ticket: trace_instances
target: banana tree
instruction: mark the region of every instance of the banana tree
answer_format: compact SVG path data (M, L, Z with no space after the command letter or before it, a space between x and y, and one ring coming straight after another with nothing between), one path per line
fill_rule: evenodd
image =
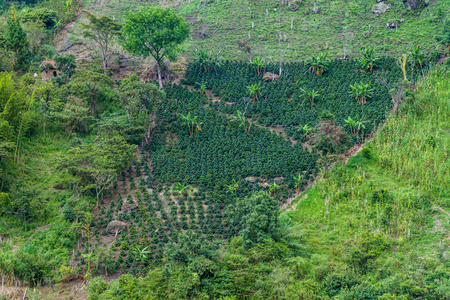
M229 187L228 188L230 192L234 192L235 195L237 192L238 187L239 188L240 181L236 181L234 178L233 181L231 184L225 186Z
M309 67L309 71L312 73L316 73L318 75L322 74L323 72L327 70L329 62L329 60L327 58L328 54L320 53L319 54L317 57L312 57L311 61L308 63Z
M424 62L425 58L424 54L422 53L421 52L421 48L419 44L418 46L414 47L413 45L412 50L409 54L409 55L412 59L414 64L414 67L421 68Z
M91 263L95 261L95 260L98 256L93 254L93 252L91 252L87 254L82 254L83 258L85 258L87 262L87 270L84 276L85 281L89 281L91 277L91 272L92 268Z
M297 130L298 131L302 131L304 135L308 135L313 129L314 128L310 126L308 122L307 124L303 125L298 125Z
M64 27L64 23L62 23L62 19L59 19L59 20L55 18L52 18L53 23L54 21L54 25L53 27L55 30L55 37L58 34L60 29Z
M133 253L135 253L137 257L136 256L136 261L140 261L144 262L147 261L148 257L147 255L152 252L146 249L149 247L146 247L142 248L142 249L138 247L134 247L133 249Z
M303 178L301 174L299 173L297 176L293 176L293 178L295 181L295 188L297 189L297 193L300 193L300 189L301 183Z
M249 64L255 68L255 72L258 76L260 73L262 68L266 65L264 60L259 57L255 57Z
M202 131L201 126L203 123L198 121L198 116L192 117L190 111L186 116L180 113L179 114L181 120L183 125L186 125L188 128L190 136L195 132L197 135L198 131Z
M374 49L372 48L366 47L361 50L362 57L363 56L360 62L362 66L363 70L368 70L372 73L373 72L373 68L376 66L375 62L377 58L376 57L374 53Z
M251 85L247 86L247 91L249 96L252 98L253 102L255 102L255 100L258 100L258 95L262 96L261 89L261 88L258 83L253 84L255 85Z
M346 125L350 127L352 135L356 135L361 129L365 129L364 123L361 119L353 120L349 115L348 118L345 120L343 121L347 124Z
M206 84L202 82L202 83L195 82L197 83L195 84L199 87L200 91L200 94L202 97L206 89Z
M269 184L269 189L271 193L272 197L275 196L276 189L277 189L281 186L275 182Z
M179 183L179 182L175 184L173 189L176 191L182 192L186 190L188 187L189 186L185 184L187 183Z
M199 63L200 67L207 73L212 72L215 67L218 67L222 65L219 61L218 55L215 55L205 50L201 50L199 51L194 53L195 56L194 61L198 63Z
M312 107L314 103L314 99L320 95L317 91L313 90L308 90L301 88L300 89L301 93L302 91L302 96L306 98L310 101Z
M356 83L353 85L349 85L351 89L350 94L353 95L360 105L362 105L366 104L367 100L367 98L371 98L373 91L374 90L370 89L371 86L371 82L365 84L361 81L360 83Z
M243 127L245 132L248 134L252 125L252 123L248 121L245 117L244 113L241 113L238 109L237 111L237 115L233 115L232 120L232 121L239 122L239 127Z

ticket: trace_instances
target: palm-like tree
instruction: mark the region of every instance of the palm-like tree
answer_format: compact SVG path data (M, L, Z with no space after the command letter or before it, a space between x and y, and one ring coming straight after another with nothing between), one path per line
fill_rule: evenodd
M327 69L329 62L329 61L327 58L328 54L320 53L319 54L317 57L312 57L311 61L308 63L309 67L309 71L312 72L316 73L318 75L322 74Z
M309 125L309 123L308 123L304 125L298 125L297 130L298 131L302 131L304 135L308 135L314 128Z
M266 65L264 60L262 59L258 56L259 57L255 57L249 64L255 68L255 72L258 76L260 73L262 68Z
M173 190L174 189L176 191L182 192L186 190L189 186L185 184L187 183L181 183L177 182L174 186Z
M421 53L421 48L419 44L418 46L414 47L413 45L412 50L409 54L409 56L413 59L414 65L416 68L422 67L423 63L424 63L425 57L423 53Z
M376 66L375 62L377 59L375 55L374 50L373 48L366 47L361 50L362 58L360 61L362 66L364 70L368 70L371 72L373 72L373 68Z
M235 195L237 192L238 187L239 188L240 181L235 181L237 180L233 179L232 183L228 185L226 185L228 188L230 192L234 192Z
M281 186L275 182L273 182L269 184L269 189L271 193L272 197L276 195L275 194L276 189L277 189Z
M302 91L302 96L306 98L310 101L312 107L314 103L314 99L321 95L317 92L319 91L311 90L309 90L301 88L300 89L301 93Z
M295 188L297 189L297 193L300 193L300 189L301 183L303 178L301 174L299 173L297 176L293 176L293 178L295 181Z
M213 59L213 55L211 54L207 51L202 49L202 50L199 51L194 53L195 57L196 56L194 60L198 62L203 69L204 69L205 73L208 73L211 63Z
M99 255L94 255L93 252L91 252L87 254L82 254L83 258L85 258L87 262L87 270L84 276L84 279L87 281L89 281L91 277L91 271L92 267L91 264L98 256Z
M146 249L149 247L146 247L142 248L142 249L138 247L134 247L133 250L137 257L136 256L136 261L140 261L144 262L147 261L148 257L147 254L151 253L152 252Z
M215 55L205 50L201 50L199 51L194 53L195 56L194 61L198 62L205 72L206 73L212 72L215 67L219 67L223 64L219 62L219 58L218 55Z
M243 127L245 132L248 134L252 125L252 123L248 121L245 117L244 113L241 113L238 109L237 111L237 115L233 115L232 120L232 121L239 122L239 127Z
M349 115L348 117L345 121L344 119L345 124L351 128L351 131L352 135L356 135L361 129L365 129L364 123L361 119L353 120Z
M255 85L251 85L247 86L247 91L249 96L252 98L253 102L258 99L258 95L262 96L261 89L261 88L258 83L253 84Z
M353 95L360 105L362 105L366 104L367 98L371 98L371 97L373 90L369 88L371 87L371 82L365 84L361 81L360 83L355 83L354 85L350 85L351 90L349 94Z
M199 87L200 91L200 95L203 96L204 92L206 89L206 84L202 82L202 83L195 82L197 83L195 84Z
M197 135L198 131L202 131L201 126L204 123L199 121L198 120L198 116L192 117L191 116L190 111L186 116L180 113L179 114L181 121L182 119L182 124L187 126L189 131L190 136L195 132Z

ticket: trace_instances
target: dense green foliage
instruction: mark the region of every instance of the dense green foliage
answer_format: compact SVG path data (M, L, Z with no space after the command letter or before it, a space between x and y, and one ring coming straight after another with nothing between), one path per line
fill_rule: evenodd
M444 1L420 1L418 6L408 9L412 2L389 2L390 8L383 14L372 14L369 0L343 1L202 1L121 1L29 0L0 3L4 24L0 28L0 72L0 99L0 276L8 294L3 297L39 299L38 289L48 298L87 297L97 299L450 299L449 248L449 114L448 22L444 21L449 5ZM56 77L44 82L38 73L57 67ZM180 63L171 63L186 49L194 50L184 55ZM386 27L386 22L395 24L395 31ZM157 76L159 82L143 81Z
M390 132L409 133L411 139L423 140L430 118L437 117L438 112L445 112L432 127L437 140L432 150L445 153L448 146L448 135L439 135L448 126L449 90L448 79L450 75L448 68L441 68L418 83L418 89L381 129L375 140L364 147L360 154L350 159L347 165L339 164L326 173L298 200L297 209L286 213L279 218L277 241L269 238L254 246L246 247L243 237L232 238L228 246L217 251L214 246L208 247L192 234L184 235L176 247L167 249L164 267L152 269L146 277L134 278L126 274L112 283L107 283L97 277L90 285L90 299L152 299L165 298L174 299L211 297L229 299L444 299L450 298L447 250L449 245L446 235L448 228L445 221L448 214L435 207L437 200L448 208L448 194L437 188L440 182L448 176L447 159L443 156L434 156L434 160L430 160L428 148L422 148L423 155L415 156L414 149L418 149L413 142L404 146L411 150L400 151L392 145ZM395 168L393 162L385 164L385 157L401 156L407 160L410 154L419 163L427 163L431 166L445 166L436 174L436 189L430 189L427 181L417 180L403 169ZM241 206L244 210L255 205L252 213L242 219L242 223L252 220L267 220L271 218L260 218L258 205L250 204L260 196L245 200L250 202ZM290 237L298 228L302 229L301 242L306 248L291 247ZM438 94L433 94L434 86L440 86ZM289 228L288 234L283 234L283 228ZM263 221L257 228L266 228ZM424 146L429 147L428 142L424 141ZM417 176L426 174L418 171Z
M202 131L192 136L173 115L165 121L172 124L168 127L164 123L160 126L166 129L160 140L155 140L151 147L155 150L151 154L154 175L156 182L168 184L185 181L208 190L226 191L225 185L231 183L233 179L238 181L250 176L260 177L272 181L274 177L284 176L289 187L293 187L292 176L301 172L306 171L305 179L311 174L315 174L315 163L318 157L302 148L300 144L291 145L291 143L265 129L253 127L248 135L233 122L213 109L200 107L201 101L208 99L197 94L191 93L185 88L175 86L166 91L168 99L172 99L169 109L182 113L188 109L203 122ZM172 143L163 144L166 140L162 139L166 136L176 136L177 140Z
M168 59L173 62L180 52L180 44L184 42L189 36L189 25L184 19L169 8L163 8L159 6L152 6L146 10L142 8L136 12L127 12L126 19L122 31L125 39L122 44L125 49L134 55L144 57L142 58L152 57L156 60L158 68L159 87L162 88L162 78L161 71L164 64L164 59Z
M17 64L20 68L26 62L28 51L28 47L29 45L26 34L21 25L14 6L11 6L10 13L7 22L7 26L5 34L6 48L16 54L17 60Z
M265 67L265 71L278 73L281 68L281 78L273 82L265 83L261 81L262 74L258 75L254 72L252 66L245 63L227 62L215 68L215 72L206 73L198 62L190 64L186 73L186 83L191 84L202 82L224 101L234 102L232 106L223 102L214 104L221 112L233 114L237 109L242 111L247 110L247 116L257 119L259 123L265 126L282 125L288 135L303 141L306 139L296 130L298 125L309 124L313 125L319 121L320 114L326 109L335 115L337 124L344 127L346 117L361 118L365 124L365 134L372 132L380 122L384 120L388 111L392 106L390 91L397 86L401 71L396 65L394 59L382 58L377 61L377 66L372 73L363 71L359 62L354 60L335 60L330 63L327 71L320 75L307 72L308 65L302 62L294 63L270 64ZM371 83L374 96L364 105L359 104L350 94L351 90L350 85L360 82ZM257 103L248 103L246 87L256 82L260 83L262 95ZM320 95L314 99L314 103L310 105L303 95L302 89L318 91Z

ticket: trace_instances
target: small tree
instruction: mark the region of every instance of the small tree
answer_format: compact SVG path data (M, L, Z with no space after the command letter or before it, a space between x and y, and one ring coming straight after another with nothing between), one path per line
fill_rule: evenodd
M308 63L309 67L309 71L312 72L316 73L318 75L322 74L327 69L329 62L329 61L327 58L328 54L320 53L319 54L317 57L312 57L311 61Z
M411 52L409 53L409 57L411 57L413 61L414 67L419 68L421 68L425 60L425 57L423 53L421 53L421 48L419 44L418 46L414 47L413 45Z
M91 13L85 10L82 11L87 15L87 17L90 23L81 25L84 30L83 32L83 36L97 43L100 48L102 57L104 74L106 75L106 70L108 66L108 62L110 57L110 47L115 38L120 34L121 26L118 22L116 22L111 18L106 16L98 17Z
M261 89L261 88L258 83L253 84L255 85L251 85L247 86L247 91L249 96L252 98L253 102L258 99L258 95L262 96Z
M374 50L375 49L366 47L361 50L361 53L363 57L360 62L364 70L368 70L371 72L373 72L373 67L377 66L375 64L376 59L377 59L374 53Z
M255 72L258 76L260 73L262 68L266 65L264 60L259 57L255 57L250 63L251 66L255 68Z
M23 65L26 61L28 57L28 49L29 45L26 32L23 29L21 25L14 6L13 4L10 9L10 13L7 20L6 27L6 31L4 36L5 40L6 48L11 51L14 52L17 58L19 66Z
M62 110L54 113L55 116L62 121L61 123L65 129L68 134L68 140L70 140L71 135L76 126L88 119L88 115L89 109L84 102L79 99L75 98L70 98L65 104Z
M301 174L299 173L297 176L293 176L293 178L295 181L295 188L297 189L297 193L300 193L300 189L301 183L303 178Z
M371 82L365 84L362 82L358 83L353 84L355 85L350 85L351 90L349 94L353 95L360 105L362 105L366 104L367 98L371 98L371 95L373 91L374 90L370 89L371 86Z
M302 91L302 96L306 98L310 101L311 107L312 107L314 103L314 99L320 95L317 91L313 90L308 90L301 88L300 89L301 93Z
M159 88L163 89L162 81L161 70L164 63L164 59L167 58L171 61L175 60L180 50L179 45L185 41L189 35L189 25L185 20L170 9L165 9L159 6L152 6L149 8L142 8L136 12L128 12L123 27L123 34L125 38L122 46L132 54L146 58L151 56L156 60L159 84Z
M102 89L107 86L113 86L114 82L108 77L102 74L87 70L83 70L75 73L72 79L69 84L72 88L77 94L86 98L89 103L92 115L94 115L96 111L98 105L99 95L101 95Z
M309 123L308 123L304 125L298 125L297 130L298 131L302 131L304 135L308 135L314 128L309 125Z
M232 120L232 121L239 122L239 127L243 127L245 132L249 135L249 132L252 125L252 123L247 120L244 114L246 113L241 113L240 110L237 110L237 115L233 115Z
M353 120L349 115L348 118L343 122L347 123L345 124L351 128L351 131L352 135L356 135L361 129L365 129L364 123L361 119Z

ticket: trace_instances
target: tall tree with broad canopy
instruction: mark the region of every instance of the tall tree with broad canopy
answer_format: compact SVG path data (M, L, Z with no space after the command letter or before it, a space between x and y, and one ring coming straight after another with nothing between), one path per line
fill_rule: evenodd
M159 89L163 88L162 82L161 69L164 63L164 59L167 58L171 61L175 60L180 51L180 44L184 42L189 36L190 26L183 18L170 9L166 9L159 6L153 6L149 8L142 8L136 12L129 12L125 15L126 19L122 31L124 38L122 45L125 49L134 55L140 56L146 58L151 56L156 60L159 84Z
M78 187L80 191L95 190L96 197L98 206L100 198L106 190L108 190L115 181L119 172L132 160L133 154L137 147L136 145L128 145L122 136L117 134L111 137L104 137L100 136L92 143L87 143L70 149L66 155L60 157L57 164L60 169L66 170L71 174L76 176Z
M89 20L90 24L82 24L82 28L84 29L83 34L84 37L93 41L100 47L103 65L103 71L106 76L106 70L108 67L108 62L111 55L110 50L111 45L116 37L120 34L121 27L121 23L115 22L112 18L105 16L99 17L85 10L83 10Z

